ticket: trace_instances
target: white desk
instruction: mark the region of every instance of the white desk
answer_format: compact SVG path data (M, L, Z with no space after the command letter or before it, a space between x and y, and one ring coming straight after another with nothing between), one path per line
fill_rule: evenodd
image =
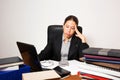
M84 62L80 62L75 60L71 60L70 62L69 60L69 66L61 67L67 70L71 71L72 76L73 75L77 74L78 71L86 73L90 73L91 74L100 76L112 79L116 80L120 80L120 72L118 72L110 70L97 66L90 64L88 64ZM44 61L41 61L42 67L45 68L52 69L60 64L59 63L59 62L51 60L47 61L46 60L46 64ZM117 76L119 77L114 77Z

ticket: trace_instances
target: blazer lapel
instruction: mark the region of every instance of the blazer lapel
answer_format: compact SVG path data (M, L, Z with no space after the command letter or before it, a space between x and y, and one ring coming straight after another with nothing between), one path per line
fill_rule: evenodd
M71 57L77 46L76 41L74 35L71 40L69 51L68 55L68 59Z

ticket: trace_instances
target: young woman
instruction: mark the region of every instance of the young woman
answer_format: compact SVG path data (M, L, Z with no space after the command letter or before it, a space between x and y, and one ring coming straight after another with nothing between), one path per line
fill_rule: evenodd
M43 49L39 55L38 55L40 60L47 60L49 59L59 61L64 57L68 60L72 60L74 59L78 60L82 60L83 56L82 50L88 48L89 46L86 41L86 39L84 35L79 32L77 28L78 26L79 21L78 20L76 16L72 15L71 15L67 17L66 16L63 26L63 31L64 32L55 34L55 37L47 43L46 48L45 46L44 51Z

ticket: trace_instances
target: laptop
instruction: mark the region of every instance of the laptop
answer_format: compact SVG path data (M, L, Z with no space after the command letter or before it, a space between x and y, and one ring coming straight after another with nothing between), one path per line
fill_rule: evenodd
M38 57L36 49L34 46L34 45L21 42L16 42L19 49L21 55L23 59L24 64L29 65L31 68L31 72L39 71L50 70L52 70L50 69L42 68L42 66ZM53 69L54 70L62 77L64 77L70 74L71 72L60 67L61 66L57 66L54 68Z
M23 59L24 64L29 65L31 68L31 72L38 71L42 71L42 67L39 59L37 54L36 47L35 49L34 45L21 42L17 42L19 41L16 42L21 55Z

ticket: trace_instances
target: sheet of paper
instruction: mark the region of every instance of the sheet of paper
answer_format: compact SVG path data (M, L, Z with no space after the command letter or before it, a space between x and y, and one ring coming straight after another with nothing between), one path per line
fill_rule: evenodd
M1 67L0 71L7 71L14 70L18 70L19 68L19 66L10 66L12 67L2 68Z

